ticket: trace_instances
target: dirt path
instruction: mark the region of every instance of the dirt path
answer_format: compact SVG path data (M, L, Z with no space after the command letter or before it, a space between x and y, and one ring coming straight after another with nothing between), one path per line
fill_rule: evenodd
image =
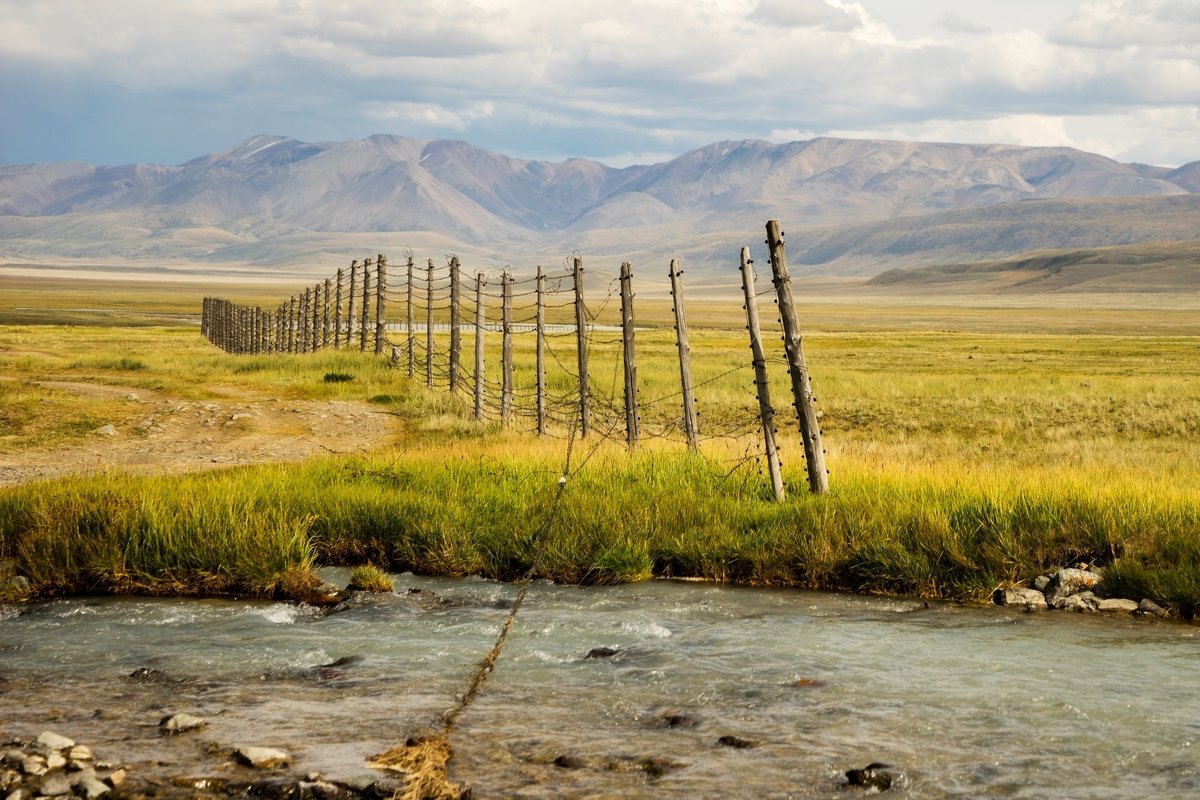
M115 396L124 400L124 409L106 427L88 434L82 441L39 451L0 452L0 485L9 485L33 480L117 470L148 474L169 474L253 463L295 461L323 453L349 454L371 450L392 439L399 428L399 419L367 403L340 401L311 401L237 397L203 401L187 401L144 390L134 391L100 384L46 381L45 386L92 396ZM242 391L230 388L216 393L235 395Z

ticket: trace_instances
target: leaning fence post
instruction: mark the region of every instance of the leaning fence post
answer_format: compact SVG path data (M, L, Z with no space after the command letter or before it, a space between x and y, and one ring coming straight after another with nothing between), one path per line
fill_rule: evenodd
M589 433L590 416L590 404L588 378L588 363L586 317L583 290L583 272L582 259L576 256L573 260L573 278L575 297L575 310L577 334L577 356L579 388L580 435L585 438Z
M690 349L684 309L682 279L678 259L672 259L670 265L671 291L673 302L681 380L681 391L683 399L683 422L688 445L692 451L698 450L698 428L690 360Z
M794 400L804 446L809 487L813 493L826 493L829 489L828 477L809 373L805 362L800 331L794 305L783 234L778 220L769 220L766 225L767 241L770 251L773 279L777 295Z
M484 403L484 338L485 323L484 316L485 310L483 289L484 283L484 277L482 272L477 272L475 290L476 301L475 322L475 360L474 383L474 416L477 421L482 421L483 417Z
M637 371L635 356L635 338L631 266L628 261L621 264L620 281L624 372L624 391L627 435L627 442L630 449L635 448L638 438Z
M386 295L385 297L387 279L386 274L386 257L382 254L378 254L376 260L376 270L377 274L376 287L376 321L374 349L375 355L382 355L384 350L384 341L386 337Z
M544 435L546 431L546 395L545 372L545 279L543 267L538 264L536 282L536 314L535 318L536 336L536 392L537 414L537 430L539 435Z
M433 360L434 352L433 337L434 303L434 265L432 259L427 259L427 296L426 319L426 388L433 388Z
M510 270L505 269L502 275L502 355L501 366L502 382L501 415L502 424L506 427L510 423L512 414L513 392L513 357L512 334L512 302L513 280Z
M410 254L407 259L406 320L407 375L411 379L415 371L415 361L413 319L414 260Z
M459 307L460 299L459 285L460 263L458 258L454 255L449 262L450 286L450 341L449 364L449 388L451 392L456 392L459 387L459 374L461 341L460 330L460 311Z
M756 394L759 404L763 433L765 453L774 496L781 503L786 497L775 438L774 411L770 398L765 352L762 344L753 270L749 247L741 249L741 263L742 281L753 366L755 374Z
M371 277L370 268L373 262L371 258L365 258L363 264L362 287L362 303L359 342L359 352L366 352L369 334L370 299L371 295Z

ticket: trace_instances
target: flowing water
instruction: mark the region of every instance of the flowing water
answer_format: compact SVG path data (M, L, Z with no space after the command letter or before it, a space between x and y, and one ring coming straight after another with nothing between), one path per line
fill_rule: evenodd
M907 778L887 795L914 798L1180 798L1200 796L1200 645L1194 625L1066 613L1036 613L815 593L656 581L607 589L534 584L494 673L455 731L451 778L473 785L475 798L688 797L834 798L862 796L844 783L843 771L879 760L896 766ZM166 776L229 774L228 748L252 744L282 748L295 754L294 770L344 778L370 773L363 760L435 722L463 688L508 613L516 586L474 579L450 580L397 575L397 592L333 614L286 604L205 600L77 598L0 611L0 735L28 737L48 728L91 745L98 755ZM168 739L157 735L158 719L179 710L209 719L204 730ZM616 649L609 658L584 657L599 646ZM740 748L718 744L727 735L754 745ZM642 768L649 758L665 770L658 776ZM156 670L146 681L129 677L140 668Z

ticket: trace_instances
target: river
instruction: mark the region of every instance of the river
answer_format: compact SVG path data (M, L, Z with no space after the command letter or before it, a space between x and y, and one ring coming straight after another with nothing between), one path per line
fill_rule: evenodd
M1200 796L1200 646L1194 625L1131 618L973 607L832 594L653 581L613 588L534 584L493 674L453 734L452 779L473 785L475 798L838 798L862 795L845 784L844 771L878 761L892 764L907 777L886 796L918 798L1179 798ZM71 598L0 610L0 736L28 738L48 728L90 745L100 758L129 763L132 770L174 776L230 775L229 748L247 745L277 746L294 754L294 769L342 779L370 773L363 760L437 720L462 689L508 613L516 586L477 579L451 580L396 575L396 593L332 614L283 603L133 598ZM205 729L176 737L158 736L158 719L180 710L208 719ZM658 777L640 767L649 758L668 768ZM606 658L585 657L601 646L617 651ZM130 677L138 669L153 669L150 682ZM325 577L345 583L345 570L326 570ZM734 737L747 747L722 746L721 737ZM351 663L320 668L346 656Z

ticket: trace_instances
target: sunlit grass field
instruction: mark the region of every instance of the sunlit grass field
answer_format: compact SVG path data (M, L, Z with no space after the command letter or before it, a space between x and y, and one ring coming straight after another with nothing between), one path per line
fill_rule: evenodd
M371 454L169 477L110 475L7 488L0 492L0 555L44 593L85 591L210 592L293 595L311 586L303 576L317 563L377 563L395 569L514 578L528 571L567 582L617 582L657 575L977 600L997 586L1082 560L1107 566L1109 592L1164 601L1190 617L1200 604L1200 341L1195 312L1147 309L938 306L911 302L806 303L797 293L833 489L822 498L809 495L777 330L767 329L788 500L774 503L759 461L755 394L739 300L704 300L688 307L702 441L699 455L690 455L679 434L678 369L668 303L652 299L638 308L638 359L643 439L632 454L624 445L618 336L597 331L590 355L596 429L584 440L561 422L543 439L530 434L531 419L520 415L512 429L472 420L469 375L459 396L425 388L421 364L414 380L375 356L329 351L308 355L227 355L204 341L194 327L26 324L0 328L0 447L13 450L68 444L87 435L116 402L53 387L55 382L88 382L202 400L219 387L261 397L362 400L402 416L404 432ZM572 390L573 342L552 339L551 393ZM531 338L517 336L516 383L526 392L533 383ZM489 332L486 365L489 379L498 381L500 336ZM355 378L334 384L321 379L331 371ZM39 322L52 323L59 312L47 308ZM464 335L465 360L474 342Z

